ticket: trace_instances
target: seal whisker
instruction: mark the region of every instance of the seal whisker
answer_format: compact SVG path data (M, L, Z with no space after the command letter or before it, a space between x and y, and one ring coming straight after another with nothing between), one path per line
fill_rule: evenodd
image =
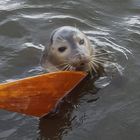
M111 62L112 64L111 60L103 58L97 59L98 58L94 58L92 59L97 61L104 62Z
M109 54L114 54L114 52L108 52L106 53L100 53L92 55L90 55L96 57Z
M68 66L66 69L66 71L70 70L71 72L72 68L72 67L69 63Z
M105 61L111 63L109 64L114 63L108 60L103 60L95 59L93 60L92 61L99 64L104 65L105 63L104 64Z
M112 51L101 48L95 48L96 49L93 51L99 52L108 52L106 51L110 52Z
M108 59L110 58L101 57L97 57L91 56L90 59L94 60L103 61L103 62L108 61L112 61Z
M95 63L99 64L104 65L104 63L94 59L94 63Z
M92 46L94 49L94 51L98 51L96 52L101 51L106 51L106 50L101 48L97 48Z
M63 70L67 70L69 66L69 64L67 64L61 69Z
M95 65L96 68L100 68L99 67L93 60L89 61L94 65Z
M73 67L71 65L70 68L71 72L73 69Z
M91 64L90 63L88 64L89 68L89 73L92 79L93 76Z
M97 72L97 71L94 65L92 65L94 64L90 62L90 65L92 69L93 69L96 74Z
M66 71L70 69L71 65L68 63L67 63L64 69Z
M73 69L72 68L72 67L69 63L68 66L66 69L66 71Z
M68 70L72 71L70 70L72 70L72 66L70 65L69 64Z
M100 57L97 58L96 56L95 58L92 59L98 60L109 61L110 61L108 58Z

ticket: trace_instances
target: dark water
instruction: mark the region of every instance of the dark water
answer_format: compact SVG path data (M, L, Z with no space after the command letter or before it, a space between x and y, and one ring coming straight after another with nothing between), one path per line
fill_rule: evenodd
M58 110L57 114L47 116L47 117L40 119L0 110L0 140L65 140L136 140L140 139L140 58L140 0L134 0L76 0L78 1L59 0L0 0L0 82L4 82L8 80L34 75L40 73L39 61L42 52L43 46L47 44L50 34L55 28L65 25L75 26L84 31L96 46L107 48L115 53L116 59L120 72L111 73L106 77L102 77L94 83L93 81L86 81L70 96L63 101ZM130 50L132 54L128 51Z

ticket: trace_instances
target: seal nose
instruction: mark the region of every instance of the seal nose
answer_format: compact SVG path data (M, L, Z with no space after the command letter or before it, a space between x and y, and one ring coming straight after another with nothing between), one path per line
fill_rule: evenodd
M89 64L89 61L88 57L87 57L84 55L80 54L78 55L74 58L72 62L73 64L73 66L78 67L84 67L88 62Z
M82 66L87 65L85 64L89 63L89 60L87 58L83 58L85 59L81 59L79 62L79 65Z
M81 61L80 66L84 66L85 64L86 63L82 62Z

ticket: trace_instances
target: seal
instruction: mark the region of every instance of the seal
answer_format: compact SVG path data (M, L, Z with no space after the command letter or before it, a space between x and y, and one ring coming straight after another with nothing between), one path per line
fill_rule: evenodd
M92 71L97 72L97 68L100 66L94 61L93 61L95 54L95 50L91 44L90 40L88 38L83 32L78 29L74 27L68 26L63 26L53 31L53 32L51 35L48 46L45 49L42 56L41 60L41 64L48 72L52 72L61 70L76 71L83 71L87 72Z

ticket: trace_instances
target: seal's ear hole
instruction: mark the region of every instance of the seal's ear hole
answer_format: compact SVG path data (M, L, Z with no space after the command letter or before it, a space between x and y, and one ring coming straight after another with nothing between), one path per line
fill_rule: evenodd
M83 45L85 41L83 40L85 39L81 39L79 42L80 45Z
M58 50L59 52L63 52L68 48L65 46L61 46L63 47L59 47Z

